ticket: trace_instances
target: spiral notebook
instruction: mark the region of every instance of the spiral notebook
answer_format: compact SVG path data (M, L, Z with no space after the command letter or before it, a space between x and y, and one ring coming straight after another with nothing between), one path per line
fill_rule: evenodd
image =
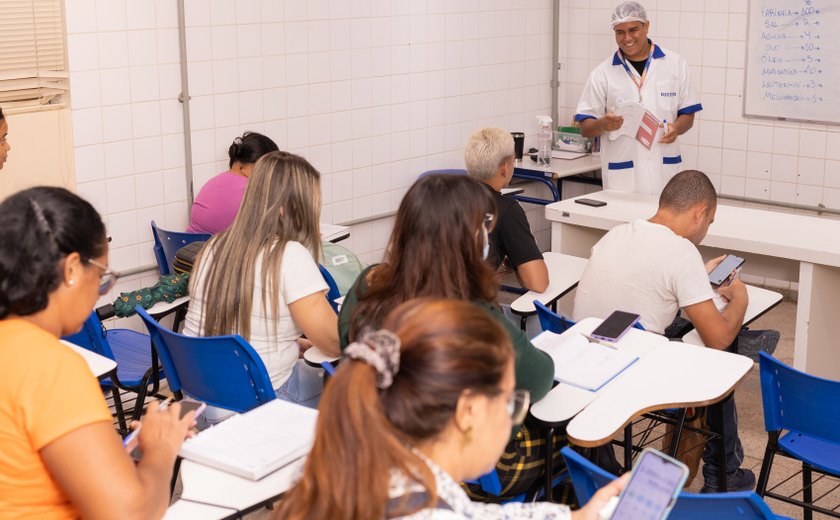
M531 341L536 347L546 352L554 360L555 372L555 379L560 382L572 385L590 391L598 390L629 367L639 359L636 355L629 353L618 348L591 341L581 334L567 333L561 334L545 331Z
M185 441L179 454L184 458L253 480L258 480L308 453L314 440L318 410L279 400L275 400L242 414L237 414Z

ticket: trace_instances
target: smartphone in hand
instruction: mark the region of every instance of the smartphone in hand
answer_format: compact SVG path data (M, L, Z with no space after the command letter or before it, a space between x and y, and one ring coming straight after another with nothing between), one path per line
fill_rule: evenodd
M712 271L709 275L710 282L713 286L718 287L724 284L728 279L731 284L731 278L737 269L741 268L745 261L745 259L737 256L729 254Z
M649 448L644 450L633 468L631 478L621 493L610 520L658 520L666 518L674 504L687 478L689 471L685 464L658 451Z

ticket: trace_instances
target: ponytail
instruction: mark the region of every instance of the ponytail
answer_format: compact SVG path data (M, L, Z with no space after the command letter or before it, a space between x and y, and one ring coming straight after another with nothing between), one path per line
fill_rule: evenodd
M304 476L281 502L278 518L293 520L320 519L348 520L384 518L391 472L396 469L413 476L428 492L429 502L417 509L433 505L436 496L434 478L427 465L407 446L406 442L385 417L376 383L377 376L374 368L362 361L350 360L340 366L335 376L331 378L320 400L317 428L318 435L304 467Z

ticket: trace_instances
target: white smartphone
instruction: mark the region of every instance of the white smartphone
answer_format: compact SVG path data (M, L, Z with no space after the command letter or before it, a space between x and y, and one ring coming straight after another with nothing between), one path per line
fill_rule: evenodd
M667 517L686 481L689 471L685 464L656 450L650 448L643 450L639 459L634 466L630 480L623 490L610 520L661 520Z

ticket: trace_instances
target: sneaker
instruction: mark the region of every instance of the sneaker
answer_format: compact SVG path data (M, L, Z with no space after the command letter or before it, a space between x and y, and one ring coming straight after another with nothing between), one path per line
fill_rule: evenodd
M780 333L775 330L742 330L739 334L737 340L737 353L750 358L754 361L758 363L759 356L759 352L765 352L772 355L780 339Z
M752 470L739 468L734 474L727 476L727 492L736 491L749 491L753 489L756 483L756 478ZM721 491L715 483L710 484L708 479L700 492L703 493L717 493Z

